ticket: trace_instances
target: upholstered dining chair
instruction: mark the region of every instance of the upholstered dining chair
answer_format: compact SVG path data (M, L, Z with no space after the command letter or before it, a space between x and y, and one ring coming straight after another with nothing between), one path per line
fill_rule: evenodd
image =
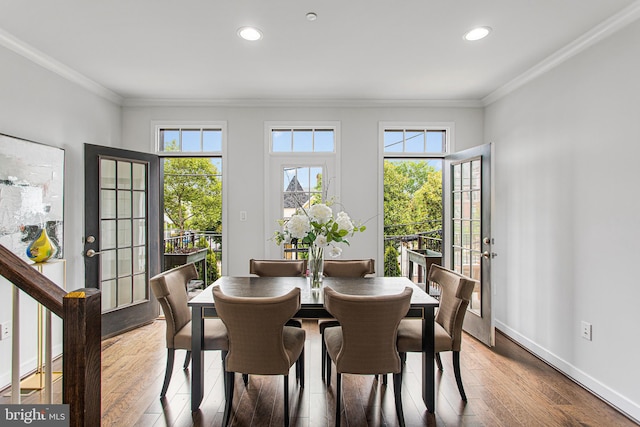
M288 376L291 366L296 362L296 374L300 387L304 387L304 347L306 335L304 329L284 325L300 308L300 289L296 287L285 295L274 297L237 297L224 294L219 286L214 286L213 293L216 311L227 327L229 340L229 350L225 361L226 377L226 402L222 426L228 425L231 415L234 390L234 373L265 375L284 375L284 425L289 426L289 380Z
M356 259L352 260L325 260L324 265L323 274L328 277L336 277L355 278L364 277L369 274L375 274L375 263L374 259ZM329 327L339 326L339 322L335 319L320 319L318 322L319 332L323 338L325 329ZM322 338L321 355L321 360L322 378L325 378L326 366L326 346ZM384 379L386 383L386 375Z
M409 310L412 293L412 289L407 287L399 294L371 296L341 294L329 287L324 287L324 306L339 321L341 326L326 328L324 339L327 350L327 369L326 384L330 386L331 374L331 361L336 365L336 400L335 425L340 426L341 416L342 373L369 375L393 373L394 395L399 424L404 427L404 421L401 396L402 378L402 364L397 348L397 331L399 323Z
M296 277L305 276L306 272L306 260L284 260L280 259L276 260L264 260L250 259L249 261L250 273L263 277Z
M187 287L188 282L199 277L194 263L189 263L158 274L150 279L150 284L152 291L158 300L164 314L166 322L166 334L167 360L165 376L160 396L164 397L168 388L172 374L176 349L185 349L186 353L183 369L187 369L191 358L191 312L187 304L188 300ZM204 350L221 350L223 362L228 349L227 329L220 319L204 319Z
M307 260L285 260L281 259L263 260L250 259L249 262L250 270L250 274L254 274L261 277L301 277L306 275ZM302 327L302 321L295 319L291 319L287 322L287 326Z
M353 260L325 260L324 263L323 274L327 277L364 277L368 274L375 274L375 259L355 259Z
M463 386L460 369L460 354L462 338L462 328L464 319L473 290L478 282L434 263L430 268L426 284L432 284L438 286L441 290L439 307L435 319L434 329L435 345L434 352L438 368L442 371L441 352L452 351L454 372L457 384L462 400L466 402L467 398ZM422 321L418 319L403 319L398 329L398 350L404 359L406 352L422 352Z

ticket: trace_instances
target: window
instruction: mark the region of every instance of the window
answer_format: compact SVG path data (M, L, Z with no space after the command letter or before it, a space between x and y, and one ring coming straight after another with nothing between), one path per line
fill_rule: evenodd
M335 130L331 128L276 128L271 130L271 151L274 153L333 153L335 150Z
M223 132L222 128L177 128L173 129L169 128L160 128L158 131L158 152L169 152L177 154L189 155L192 153L222 153L222 142Z
M408 276L408 259L407 250L418 252L426 257L435 258L441 265L443 250L442 244L443 230L442 218L443 214L443 170L444 158L449 148L451 124L435 125L413 125L407 126L381 123L380 127L383 155L383 187L384 269L385 276ZM418 271L418 279L424 283L424 272ZM427 263L434 260L428 258Z
M206 270L208 277L204 278L204 271L200 271L200 277L206 284L211 283L222 273L223 248L223 226L222 222L223 190L223 153L226 127L224 123L214 123L207 126L199 124L169 125L156 125L156 149L162 158L163 172L164 253L182 254L207 249L206 265L197 265L199 269Z
M441 155L447 152L447 134L446 130L440 129L431 129L425 128L421 129L384 129L384 153L411 153L422 154L429 153Z
M285 123L266 122L265 127L265 195L265 227L266 233L265 256L269 258L300 258L306 256L306 248L289 245L277 246L270 238L277 227L279 220L289 218L300 208L307 208L313 204L325 201L326 197L339 200L339 185L336 173L338 169L339 122L315 122Z

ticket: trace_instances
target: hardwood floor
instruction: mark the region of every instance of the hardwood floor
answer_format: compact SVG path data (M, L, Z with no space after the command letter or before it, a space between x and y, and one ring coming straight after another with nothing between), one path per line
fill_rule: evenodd
M406 426L634 426L638 425L498 333L495 348L489 349L468 335L464 337L461 359L462 376L468 401L465 405L460 399L454 377L450 353L442 355L444 372L436 371L436 415L428 414L421 398L420 371L420 354L409 354L403 384L403 405ZM199 412L192 414L190 410L190 370L183 371L184 351L177 351L173 375L166 398L161 401L159 395L163 380L166 358L164 320L158 320L149 325L103 341L102 364L102 426L203 426L220 426L224 406L220 352L206 352L205 395ZM289 378L291 426L330 426L334 424L334 396L335 376L328 390L320 376L320 338L315 321L303 321L307 332L306 353L306 385L304 389L297 388L293 371ZM370 376L346 375L343 380L344 398L342 421L344 426L397 426L391 381L386 387ZM283 377L251 376L248 389L237 375L232 426L283 426ZM22 400L26 403L39 403L37 393ZM8 403L7 398L2 396L0 403Z

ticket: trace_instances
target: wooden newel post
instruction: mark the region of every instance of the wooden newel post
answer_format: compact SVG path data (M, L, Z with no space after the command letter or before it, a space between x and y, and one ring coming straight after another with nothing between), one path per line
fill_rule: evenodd
M69 404L71 427L92 427L100 425L101 417L101 292L96 289L80 289L64 295L63 304L64 319L63 326L63 403Z

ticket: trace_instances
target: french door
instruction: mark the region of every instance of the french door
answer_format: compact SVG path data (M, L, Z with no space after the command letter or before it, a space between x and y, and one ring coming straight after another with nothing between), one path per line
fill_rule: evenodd
M491 250L493 242L491 234L491 145L487 144L450 155L446 157L444 184L446 223L445 232L449 242L446 248L446 258L448 267L466 276L478 280L478 284L474 290L464 321L464 330L488 346L493 346L495 341L493 319L491 307L491 258L496 255Z
M84 239L85 269L85 287L101 289L102 295L102 337L108 337L152 321L158 314L158 304L149 287L149 278L160 272L160 254L161 223L159 217L160 197L159 188L160 180L158 156L108 147L85 144L85 226Z

